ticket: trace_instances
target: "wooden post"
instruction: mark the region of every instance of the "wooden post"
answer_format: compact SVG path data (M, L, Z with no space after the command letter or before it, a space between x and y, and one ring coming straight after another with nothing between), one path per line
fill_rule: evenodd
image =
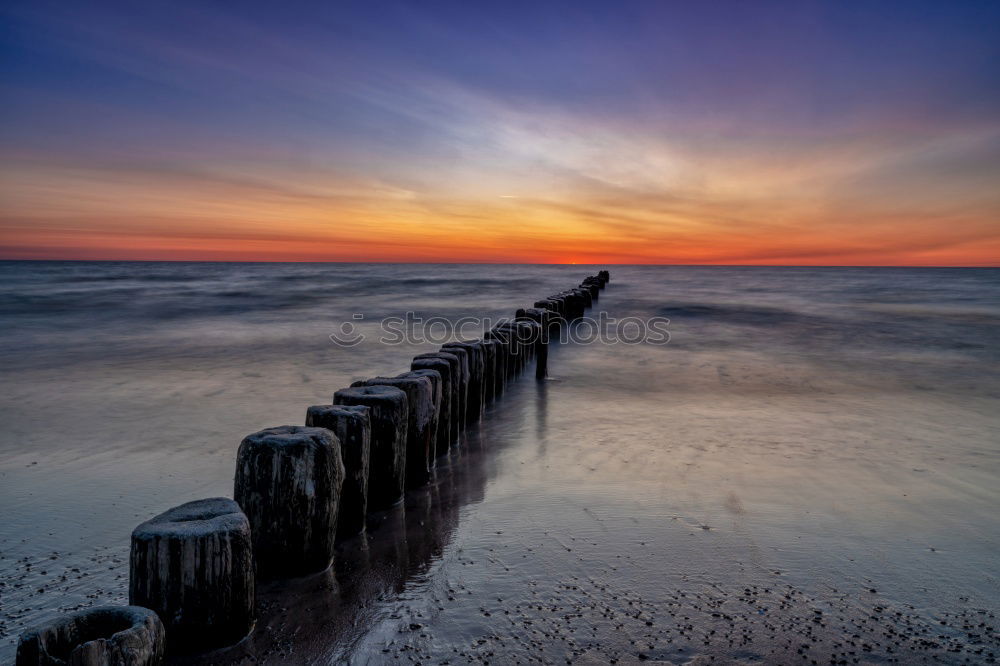
M461 441L461 432L465 422L465 405L467 390L466 376L462 373L462 364L458 355L441 351L421 354L414 357L414 361L422 359L444 359L450 364L452 397L451 404L451 437L450 444L451 448L457 447Z
M369 407L362 405L321 405L307 408L305 426L324 428L333 432L341 443L341 454L345 471L339 502L336 537L337 541L343 541L364 531L367 512L371 431Z
M532 336L533 354L536 360L536 379L543 380L547 375L547 364L550 315L549 310L538 308L530 308L517 310L517 319L527 321L533 324Z
M441 421L445 405L445 394L443 378L439 371L432 369L420 369L398 374L397 378L426 378L431 382L434 411L432 423L430 429L430 460L429 465L432 469L436 464L438 435L441 429Z
M151 609L159 615L166 629L168 649L174 653L188 653L208 650L236 643L251 631L255 617L254 566L249 522L237 503L227 498L213 498L189 502L169 510L139 525L132 533L130 563L129 604Z
M387 509L402 500L405 485L407 432L409 416L407 395L398 388L387 386L366 386L342 389L333 394L334 405L362 405L370 407L371 441L369 479L369 507L374 510Z
M461 413L460 424L460 429L464 429L470 418L470 414L473 410L474 394L473 396L471 365L471 354L468 350L458 347L452 347L446 348L442 347L437 353L445 353L453 355L457 357L459 362L459 370L460 384L462 388L460 392Z
M496 398L496 377L498 361L497 356L498 353L496 341L489 339L484 339L479 341L484 352L484 375L483 380L484 404L489 404Z
M508 373L508 361L509 351L506 342L498 337L494 331L490 331L484 334L484 341L488 343L492 346L494 355L493 376L493 400L498 399L504 391Z
M401 377L379 377L352 383L352 387L365 386L392 386L401 390L407 395L408 413L406 456L406 488L415 488L426 484L429 479L434 460L433 449L433 439L436 433L439 406L441 401L435 401L435 389L431 379L424 377Z
M340 443L333 431L323 428L288 425L261 430L244 438L238 450L234 496L250 523L258 576L263 580L295 577L325 570L333 561L340 492L345 475Z
M453 418L453 400L457 400L457 390L453 391L453 380L451 363L447 359L435 357L418 358L413 359L411 366L411 372L433 372L437 374L440 381L441 399L438 420L437 434L435 444L435 455L440 456L448 453L453 445L453 433L452 428Z
M57 664L70 664L74 666L158 666L164 662L166 646L164 625L154 611L137 606L100 606L61 616L46 625L24 633L19 637L15 666L53 666Z
M466 418L466 426L477 422L482 418L485 402L484 398L485 390L484 384L485 378L486 362L485 358L486 352L481 342L477 341L464 342L464 341L446 343L441 347L443 351L450 352L457 349L464 350L468 356L470 378Z

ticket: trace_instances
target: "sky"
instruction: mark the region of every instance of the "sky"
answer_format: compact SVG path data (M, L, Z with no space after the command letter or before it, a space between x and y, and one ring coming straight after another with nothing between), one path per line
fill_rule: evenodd
M838 265L1000 265L1000 2L711 1L435 2L63 2L7 0L0 8L0 259L92 259Z

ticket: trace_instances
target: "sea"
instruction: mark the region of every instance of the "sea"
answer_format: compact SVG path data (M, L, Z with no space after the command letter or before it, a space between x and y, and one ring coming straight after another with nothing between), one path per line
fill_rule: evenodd
M372 516L367 533L342 546L332 569L319 575L260 586L258 626L244 642L211 655L173 659L178 663L693 663L990 663L1000 649L1000 269L276 263L0 262L0 663L12 662L19 633L66 611L127 601L129 534L137 524L183 501L232 494L235 452L243 436L266 427L303 423L306 410L357 379L407 371L411 358L456 335L471 340L487 326L606 267L612 279L574 333L550 344L548 378L538 381L530 369L512 383L453 453L438 460L433 483L409 493L403 505ZM405 335L385 333L408 321Z

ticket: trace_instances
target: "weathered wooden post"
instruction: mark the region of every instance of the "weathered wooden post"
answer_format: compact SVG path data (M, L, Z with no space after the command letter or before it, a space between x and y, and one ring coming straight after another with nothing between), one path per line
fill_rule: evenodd
M534 307L541 309L545 309L549 314L548 334L550 339L554 335L558 335L560 328L567 323L563 313L564 307L564 303L561 299L557 300L554 296L550 298L535 302Z
M573 320L583 316L588 305L589 291L585 297L583 290L576 289L572 289L565 292L569 299L573 313Z
M535 344L537 323L529 319L515 319L512 323L516 331L517 338L522 355L522 370L527 367L530 362L534 357L536 349Z
M487 334L499 345L498 350L502 360L503 371L501 374L500 393L505 392L507 383L511 381L516 374L515 357L513 353L513 343L510 332L505 330L495 328Z
M544 326L544 325L548 323L548 311L542 308L536 308L521 308L516 311L515 321L532 321Z
M547 300L551 301L555 306L556 311L559 316L561 324L565 324L570 317L567 299L566 295L552 295Z
M465 406L465 419L462 423L463 428L477 420L479 415L478 402L481 396L476 393L480 390L477 384L477 354L475 350L467 348L463 344L455 342L447 342L438 351L454 354L459 357L462 370L466 383Z
M339 500L336 541L343 541L364 531L367 512L370 459L371 426L368 407L364 405L320 405L307 408L305 426L323 428L333 432L341 443L341 454L345 472Z
M534 358L538 350L538 342L540 338L542 327L538 322L530 318L514 320L519 330L519 336L525 351L525 359L524 364L526 368L528 364Z
M447 348L442 347L437 353L445 353L453 355L457 357L459 361L459 368L460 384L462 388L460 393L461 413L460 428L464 429L469 420L469 414L473 409L472 405L474 398L472 389L471 362L471 354L467 349L451 347Z
M482 417L484 408L484 393L485 351L480 341L459 342L449 342L442 346L442 351L463 350L467 353L469 366L469 386L466 419L466 426L479 421Z
M412 370L396 376L400 378L410 378L414 377L425 378L431 382L434 402L434 412L432 422L430 426L430 467L434 467L436 458L438 454L437 450L438 446L437 442L442 425L441 420L449 414L445 409L446 397L450 400L450 396L446 394L445 388L442 376L438 370L430 369Z
M151 609L159 615L166 629L168 650L177 653L198 652L233 644L249 634L255 618L254 566L249 522L237 503L227 498L211 498L186 503L165 512L139 525L132 533L130 564L129 603Z
M567 294L564 293L558 294L551 297L559 304L560 312L564 323L565 323L574 318L573 308L574 306L572 299Z
M325 570L333 561L340 492L345 473L338 439L329 429L312 427L287 425L265 429L244 437L238 451L233 497L249 520L258 577L263 580L295 577Z
M370 407L371 431L371 442L369 480L369 505L371 509L379 510L391 507L402 499L405 487L407 430L409 417L407 395L399 389L389 386L364 386L338 390L333 396L334 405L362 405Z
M166 649L165 629L159 617L152 610L136 606L99 606L60 617L46 625L26 632L20 636L16 654L16 666L54 666L58 664L69 664L75 666L157 666L163 663Z
M477 389L477 393L479 401L476 421L482 420L487 402L486 397L486 385L488 370L488 353L486 347L481 340L473 340L460 343L473 351L476 358Z
M505 331L509 337L511 352L511 357L514 374L510 379L515 379L522 371L525 364L525 355L521 338L521 329L515 322L509 321L500 326L500 330Z
M447 359L435 357L418 358L412 360L411 367L412 372L436 372L440 378L441 390L441 406L439 412L437 434L435 447L436 457L448 453L454 443L454 434L452 430L454 404L457 400L457 388L453 390L453 384L452 365Z
M516 376L519 370L519 358L517 351L516 328L512 328L510 322L503 322L495 326L484 336L495 341L498 345L498 355L502 360L503 372L499 373L501 380L499 394L506 389L506 383L512 381Z
M482 346L484 354L484 374L483 381L484 403L487 404L491 403L496 397L496 376L498 365L498 351L496 341L489 339L484 339L479 341Z
M551 334L557 331L559 326L559 317L558 313L551 309L545 308L535 308L542 313L541 322L547 334L547 340L551 338Z
M406 451L406 488L414 488L422 486L429 480L434 458L432 452L439 403L435 403L435 394L433 382L428 377L377 377L352 383L352 387L371 386L391 386L399 389L407 395L408 417Z
M548 328L544 325L539 325L537 336L535 355L536 359L536 379L540 380L544 380L547 376L548 342Z
M440 351L421 354L414 357L414 361L422 359L436 358L445 360L450 364L452 397L451 406L451 448L457 447L461 441L461 432L465 422L465 398L467 390L466 378L462 371L462 364L458 355ZM411 363L411 369L415 369Z
M516 327L513 327L511 323L507 322L498 326L495 330L504 336L505 343L507 347L508 359L508 366L507 381L508 383L516 379L520 372L520 363L521 357L519 351Z
M501 328L499 324L488 331L484 333L484 339L492 340L496 346L498 359L498 364L497 381L495 393L498 398L506 389L506 384L510 379L513 373L510 349L510 345L509 332Z
M568 322L579 317L582 312L582 308L579 308L578 298L574 295L568 292L561 292L549 297L561 304L562 309L561 313L564 319Z
M560 325L562 317L560 310L560 302L553 298L548 298L537 301L533 304L533 307L539 309L544 309L552 314L550 325L553 328Z
M529 321L534 325L532 333L534 349L534 354L536 361L536 379L544 379L547 375L547 363L550 320L550 313L547 309L535 308L519 309L516 316L517 320Z
M493 400L498 399L504 391L507 378L508 369L507 365L508 361L508 350L505 342L498 337L493 331L487 331L483 337L484 342L492 346L494 357L493 382Z

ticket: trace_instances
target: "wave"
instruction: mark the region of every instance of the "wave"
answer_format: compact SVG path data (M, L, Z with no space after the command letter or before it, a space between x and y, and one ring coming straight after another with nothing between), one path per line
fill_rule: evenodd
M662 307L658 308L658 315L672 319L709 319L732 324L754 326L777 326L789 324L816 323L827 321L821 318L782 308L738 305L710 305L689 303Z

